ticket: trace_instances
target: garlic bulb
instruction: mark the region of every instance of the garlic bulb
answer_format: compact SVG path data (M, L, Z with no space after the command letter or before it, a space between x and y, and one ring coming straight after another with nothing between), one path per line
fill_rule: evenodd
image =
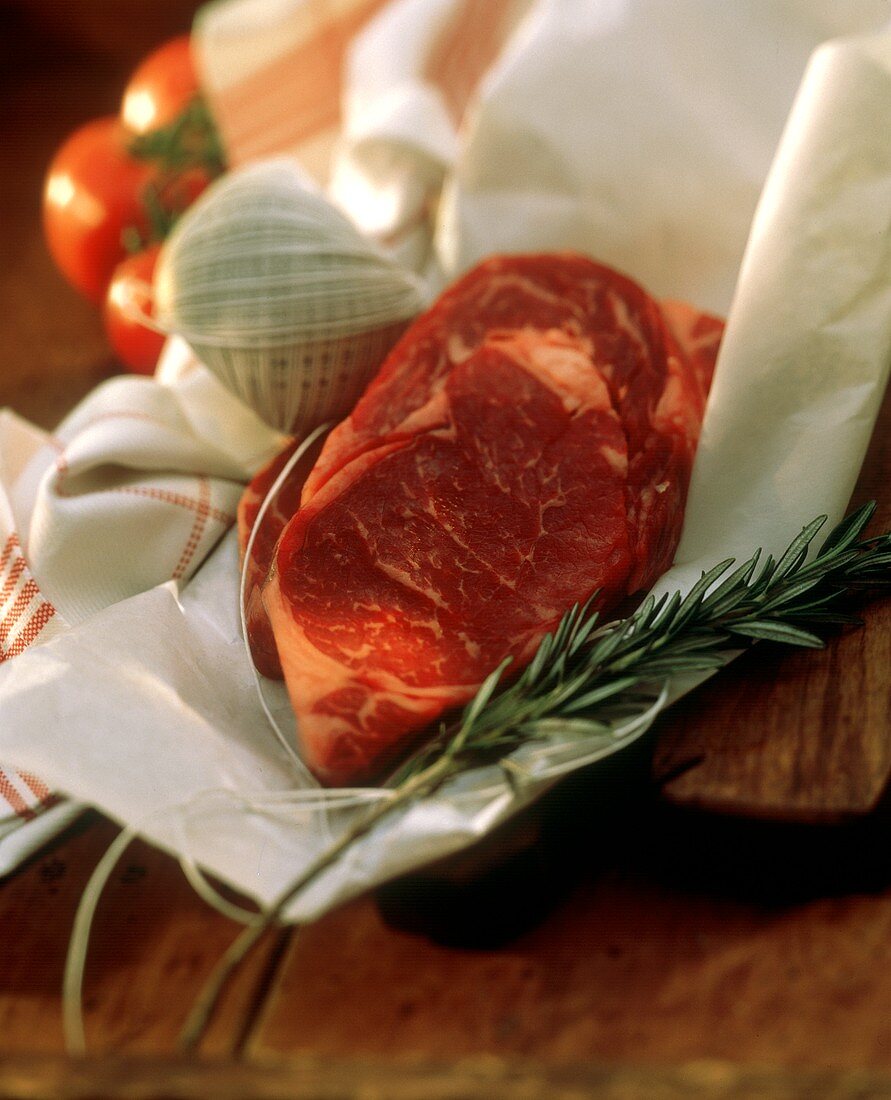
M389 260L320 193L291 158L278 158L249 166L221 178L184 215L163 247L155 279L155 312L160 327L183 336L198 356L227 386L275 428L302 435L323 421L341 418L349 412L408 322L425 303L421 281Z

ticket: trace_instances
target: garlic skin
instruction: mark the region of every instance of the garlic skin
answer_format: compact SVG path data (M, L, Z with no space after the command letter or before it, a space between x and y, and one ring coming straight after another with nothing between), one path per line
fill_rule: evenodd
M223 383L274 428L302 436L320 423L347 415L410 320L425 306L423 281L390 260L326 199L293 158L280 157L250 165L220 178L186 211L162 249L155 277L155 314L161 328L184 338L196 354Z

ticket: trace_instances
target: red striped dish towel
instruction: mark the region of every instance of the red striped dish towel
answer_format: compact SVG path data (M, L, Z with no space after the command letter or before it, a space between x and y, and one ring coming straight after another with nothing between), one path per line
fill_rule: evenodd
M282 437L265 426L177 344L170 345L158 380L119 377L97 388L50 436L7 410L0 413L0 661L12 661L29 647L40 645L111 604L162 583L186 581L232 523L244 480L282 443ZM13 869L73 819L80 809L47 787L40 777L0 763L0 875Z
M0 875L17 866L73 819L80 812L80 807L56 797L39 777L27 772L0 766ZM65 628L53 605L42 596L26 563L17 533L12 531L6 534L0 559L0 663L12 659L30 645L46 640Z
M426 268L439 192L458 155L460 129L482 81L534 0L227 0L206 5L197 15L193 37L205 91L232 165L282 153L294 153L363 231L388 246L402 263L419 270Z
M293 152L327 185L331 196L363 231L390 247L396 259L428 276L434 289L489 254L574 248L629 274L651 290L723 314L731 301L755 208L809 54L829 37L875 32L887 22L887 5L869 0L813 4L781 0L772 5L691 0L669 5L657 0L390 0L217 0L200 12L194 33L207 93L229 153L237 163L275 152ZM744 74L756 71L762 76L754 87Z
M66 625L52 603L40 592L24 554L13 508L23 474L38 451L45 445L46 437L6 412L0 416L0 454L4 491L0 496L0 536L2 543L0 554L0 663L13 659L27 648L60 632ZM78 812L78 807L60 801L38 776L0 765L0 873L10 870L26 858Z
M347 50L355 35L388 0L231 0L209 4L199 11L192 36L204 89L223 140L228 162L233 166L284 152L299 153L305 167L320 179L326 178L328 163L340 128L342 71Z

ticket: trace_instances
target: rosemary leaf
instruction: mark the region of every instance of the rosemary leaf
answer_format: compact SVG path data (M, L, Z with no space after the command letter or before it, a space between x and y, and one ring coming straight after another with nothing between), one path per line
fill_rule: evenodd
M876 503L872 501L840 522L828 536L818 554L818 558L839 550L845 549L857 541L875 512Z
M636 675L617 679L602 685L575 698L568 701L562 708L563 714L570 714L576 711L589 709L603 701L634 686L640 680Z
M760 557L759 551L710 591L704 603L704 607L714 614L720 614L716 610L717 605L726 600L733 600L741 588L745 587L749 582L758 564Z
M765 640L812 648L822 648L824 644L823 640L811 633L785 623L764 621L736 623L733 626L733 633L758 640Z
M827 516L822 516L814 520L804 528L798 537L793 541L777 563L772 578L774 582L795 571L800 567L816 534L826 524Z

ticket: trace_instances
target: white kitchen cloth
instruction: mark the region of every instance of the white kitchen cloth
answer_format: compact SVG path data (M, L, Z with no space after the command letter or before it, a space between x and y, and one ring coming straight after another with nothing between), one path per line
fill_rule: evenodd
M0 663L11 661L30 647L44 644L107 606L167 581L185 583L233 522L243 483L282 443L282 439L235 399L175 341L170 344L159 381L130 377L115 378L94 390L51 435L38 429L8 411L0 412ZM0 766L0 875L16 866L75 816L78 806L61 802L39 774Z

